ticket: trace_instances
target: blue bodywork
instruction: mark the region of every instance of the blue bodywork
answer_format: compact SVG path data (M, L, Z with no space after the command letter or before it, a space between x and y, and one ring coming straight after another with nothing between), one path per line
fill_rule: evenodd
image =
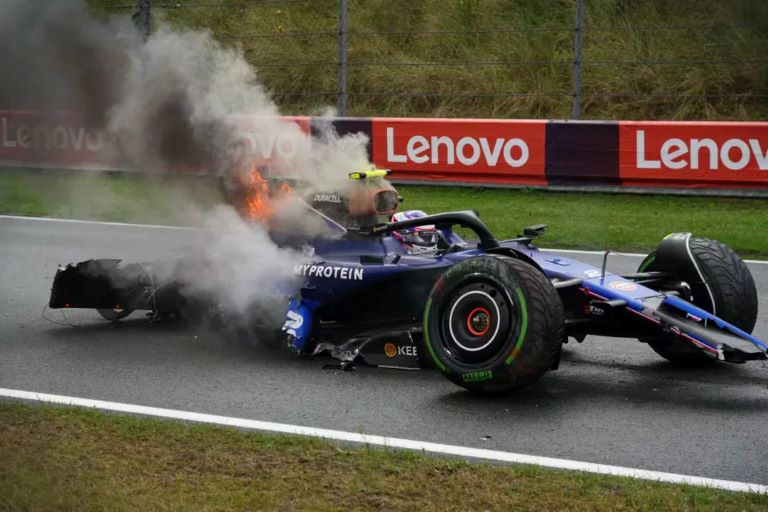
M446 246L454 249L426 256L409 254L398 241L387 234L359 235L334 239L319 239L314 242L314 262L297 268L295 273L305 279L301 291L290 303L284 328L290 336L290 345L298 351L305 351L315 343L316 330L336 321L318 321L316 314L324 305L347 297L346 307L362 311L369 306L363 297L377 297L377 287L381 287L381 293L390 293L383 284L397 275L428 275L429 287L449 267L469 258L491 253L520 258L539 268L554 283L564 302L570 302L572 328L568 328L568 335L599 333L617 336L637 336L637 329L623 329L629 319L648 333L661 331L678 335L715 358L724 359L723 350L735 350L752 355L748 359L763 357L768 349L768 344L683 299L644 286L635 280L611 273L597 267L551 252L541 252L527 238L501 242L494 248L478 248L480 244L464 242L452 229L442 228L441 234ZM601 318L609 309L622 320L611 330L600 329ZM420 292L411 290L406 286L398 291L403 300L407 301L411 292L421 297ZM389 311L383 310L373 312L386 324ZM419 328L421 317L414 315L410 328ZM356 317L347 317L346 323L354 323Z

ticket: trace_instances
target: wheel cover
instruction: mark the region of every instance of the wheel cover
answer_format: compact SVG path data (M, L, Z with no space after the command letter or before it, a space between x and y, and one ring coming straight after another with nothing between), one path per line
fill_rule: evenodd
M443 348L448 356L458 362L471 365L480 364L496 357L505 346L510 334L516 327L512 312L515 305L499 283L492 280L481 279L473 279L457 286L451 293L441 316L440 326L442 331Z

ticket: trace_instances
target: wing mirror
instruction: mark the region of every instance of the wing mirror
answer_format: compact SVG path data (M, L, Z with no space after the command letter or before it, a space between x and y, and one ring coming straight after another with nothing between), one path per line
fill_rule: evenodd
M374 201L374 208L376 213L382 215L391 215L398 208L400 201L400 195L394 190L380 190L375 194Z
M545 233L548 225L544 224L535 224L537 225L532 225L524 228L523 233L523 237L531 239L537 238L543 236Z

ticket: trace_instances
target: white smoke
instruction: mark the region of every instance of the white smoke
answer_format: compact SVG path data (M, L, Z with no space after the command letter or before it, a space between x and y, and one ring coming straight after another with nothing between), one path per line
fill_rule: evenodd
M206 31L177 30L161 23L145 42L128 17L93 18L83 0L2 0L0 7L0 31L10 43L0 54L0 91L0 108L53 109L77 109L85 112L90 126L105 131L115 143L117 152L135 169L147 171L208 173L227 176L250 171L259 138L268 138L276 149L290 150L292 158L268 164L306 182L310 189L331 189L344 186L348 172L369 166L364 136L337 136L330 128L322 130L316 141L295 124L279 119L279 110L238 48L223 47ZM191 256L198 271L184 273L189 292L211 294L240 312L260 298L279 295L279 283L290 276L294 266L307 256L304 252L276 247L263 226L243 221L230 207L203 216L202 224L214 235Z
M211 235L194 248L194 257L187 257L183 266L177 269L173 278L183 280L183 292L193 297L210 296L225 310L237 313L246 313L255 302L273 298L277 299L284 298L289 290L286 286L290 284L293 268L311 256L306 251L279 247L272 242L266 230L260 225L245 221L231 208L223 206L205 214L201 227Z

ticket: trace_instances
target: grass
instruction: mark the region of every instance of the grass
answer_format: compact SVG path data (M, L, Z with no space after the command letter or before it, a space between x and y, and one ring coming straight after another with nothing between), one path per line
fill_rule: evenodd
M178 225L191 225L194 221L190 211L207 208L221 201L222 197L215 181L208 179L192 177L176 177L169 175L153 177L146 175L134 178L124 177L119 175L58 170L13 170L3 169L0 173L0 213L80 219Z
M497 118L568 118L571 108L575 0L370 0L348 3L348 116L492 117ZM768 115L768 98L747 95L767 93L765 56L768 51L768 3L751 0L636 0L586 0L583 60L583 119L685 119L764 120ZM153 16L179 27L210 30L216 39L241 49L285 114L307 114L336 103L338 0L303 0L284 2L234 2L227 8L189 0L153 3ZM88 0L94 12L131 13L113 0Z
M398 189L405 198L404 208L435 212L476 208L498 238L513 238L527 225L546 222L551 227L540 243L545 247L650 251L668 232L689 231L699 236L721 240L746 257L768 257L768 201L762 199L563 193L529 190L477 189L448 187L403 186ZM0 175L0 213L131 222L188 225L194 223L193 210L205 209L223 200L214 180L166 177L152 179L50 171L3 171Z
M417 453L342 446L315 439L244 432L238 430L108 414L78 409L0 403L0 510L277 510L585 510L596 511L639 510L660 511L671 510L756 511L768 508L768 495L744 494L524 466L498 466L425 456Z
M650 251L668 232L689 231L698 236L719 240L746 256L768 256L768 231L764 228L768 223L768 199L754 199L606 194L560 193L541 191L515 191L496 189L467 189L406 186L398 189L407 200L402 206L409 209L416 207L432 212L460 209L475 208L498 238L514 237L527 225L546 222L550 227L540 245L547 247L592 249L601 248L629 251Z

